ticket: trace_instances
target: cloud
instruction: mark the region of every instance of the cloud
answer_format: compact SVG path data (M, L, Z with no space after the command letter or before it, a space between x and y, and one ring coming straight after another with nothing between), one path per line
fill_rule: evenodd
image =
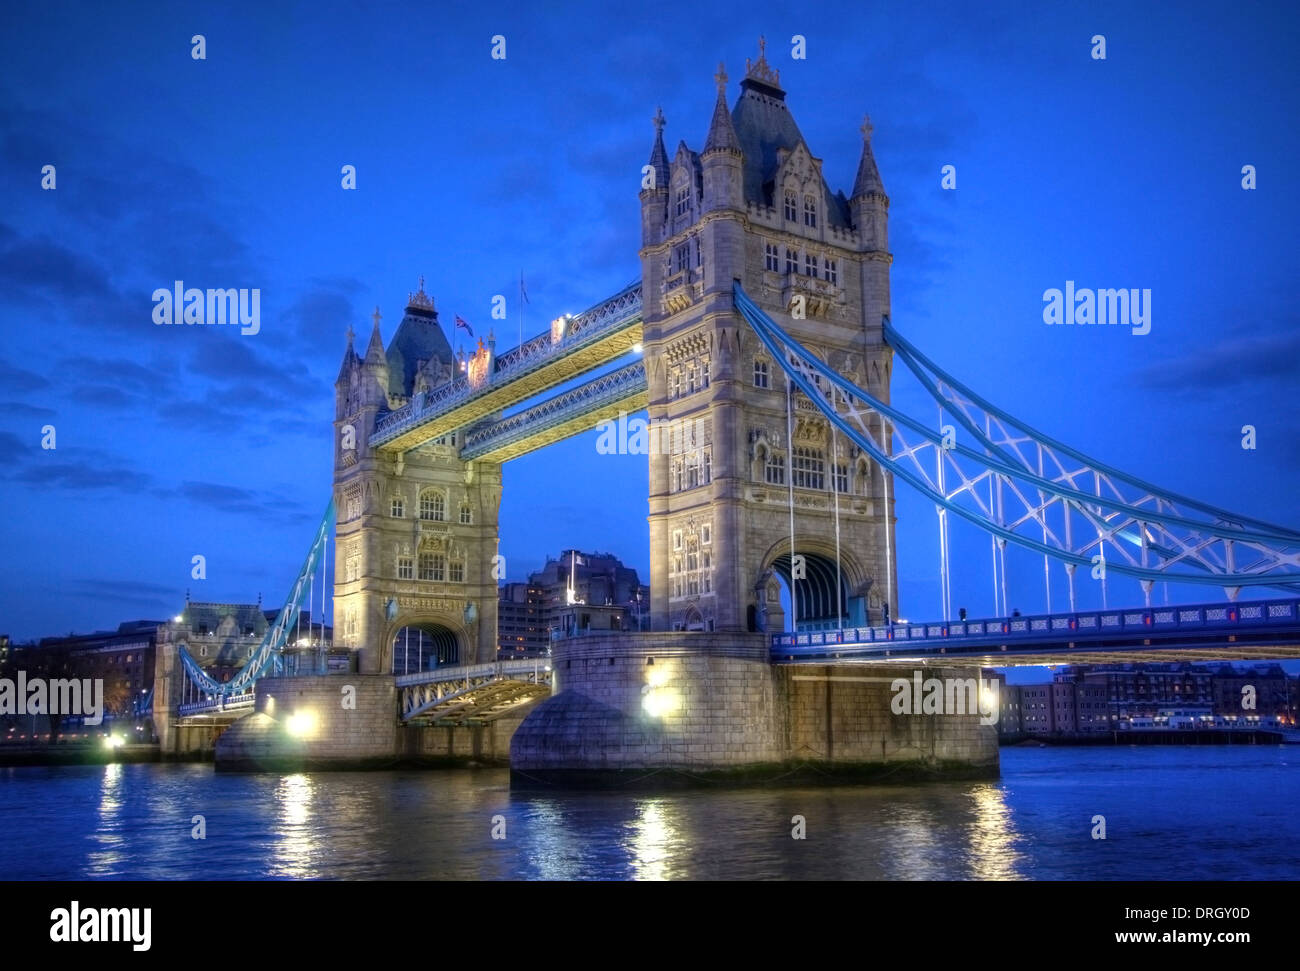
M1300 332L1294 328L1274 334L1240 335L1222 340L1207 350L1201 349L1164 362L1150 365L1138 372L1138 382L1146 388L1203 395L1208 391L1219 391L1247 387L1258 390L1267 385L1280 390L1292 391L1300 374Z

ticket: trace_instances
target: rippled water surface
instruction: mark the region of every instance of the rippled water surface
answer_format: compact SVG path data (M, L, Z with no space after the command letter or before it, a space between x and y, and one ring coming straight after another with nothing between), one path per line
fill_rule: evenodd
M149 765L0 769L0 879L254 879L258 878L625 879L1300 879L1300 747L1161 747L1003 749L1001 781L917 786L707 790L669 793L512 793L505 770L402 771L279 775L215 774L210 765ZM807 839L791 839L792 816L805 818ZM192 839L195 814L205 817L206 840ZM1106 840L1091 839L1096 815L1105 816Z

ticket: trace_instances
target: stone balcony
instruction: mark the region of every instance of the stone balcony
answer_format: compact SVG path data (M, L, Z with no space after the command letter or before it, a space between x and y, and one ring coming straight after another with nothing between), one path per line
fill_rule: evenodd
M699 268L678 271L667 278L662 283L662 306L665 313L674 314L683 310L702 298L703 284L703 271Z

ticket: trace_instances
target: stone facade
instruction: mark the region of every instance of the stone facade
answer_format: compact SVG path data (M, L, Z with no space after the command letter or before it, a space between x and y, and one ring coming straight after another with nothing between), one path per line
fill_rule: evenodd
M500 464L460 461L457 433L407 451L388 453L373 448L368 441L379 416L453 380L459 368L440 326L433 304L422 288L410 297L405 315L386 351L382 340L378 309L364 358L355 353L350 338L336 385L334 498L338 515L334 556L334 637L336 645L360 651L360 671L373 674L392 671L392 638L405 626L422 627L441 641L454 642L459 663L482 663L496 658L497 579L493 575L501 491ZM477 357L490 360L490 347Z
M841 665L774 667L767 660L766 638L760 635L660 633L562 641L554 658L554 693L526 717L511 741L512 778L519 785L611 785L688 783L720 777L759 781L828 777L860 779L994 777L999 773L996 729L980 723L979 713L955 715L896 715L891 709L891 681L911 677L914 670ZM927 677L969 677L971 672L931 669Z
M801 626L834 626L841 609L853 623L878 618L885 601L897 617L891 482L883 471L831 429L809 401L796 394L789 421L785 378L734 306L731 287L736 280L775 321L837 371L888 401L892 353L883 340L882 318L889 314L888 206L865 127L863 152L852 197L832 193L786 105L778 74L761 59L748 69L734 110L725 108L725 71L718 74L718 100L702 154L680 143L670 164L664 145L662 115L650 161L655 183L642 191L642 277L645 356L652 422L669 429L668 446L650 456L651 609L655 630L779 631L784 623L774 571L791 580L790 491L793 487L795 550L806 561L807 576L795 584ZM836 576L835 516L838 498L840 577Z

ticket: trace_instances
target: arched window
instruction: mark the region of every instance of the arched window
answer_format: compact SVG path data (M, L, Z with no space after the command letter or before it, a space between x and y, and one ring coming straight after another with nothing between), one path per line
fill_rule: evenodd
M440 582L445 580L446 572L446 559L441 553L420 553L418 562L419 574L418 579L425 581L435 581Z
M816 227L817 223L817 205L813 195L805 196L804 203L804 224L809 227Z
M426 490L420 494L420 504L419 519L424 520L441 522L446 520L446 500L443 494L435 490Z
M795 192L791 191L786 191L784 195L784 216L787 221L797 222L797 197Z
M473 519L472 514L472 508L467 504L461 504L459 512L459 524L466 525L472 524Z

